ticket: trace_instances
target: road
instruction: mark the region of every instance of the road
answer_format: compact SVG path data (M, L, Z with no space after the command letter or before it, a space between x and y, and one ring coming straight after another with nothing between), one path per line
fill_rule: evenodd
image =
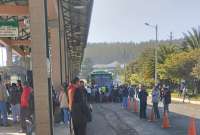
M122 109L121 105L117 103L98 104L94 104L93 107L93 120L92 122L88 124L87 135L187 135L188 126L189 122L189 117L192 116L196 118L196 126L198 130L198 135L200 135L200 105L184 104L175 102L170 105L170 112L169 116L170 126L172 126L168 129L162 129L161 127L162 123L162 119L155 122L149 122L146 120L140 120L137 113L134 113L132 107L130 110L126 110ZM20 130L19 125L15 126L5 128L1 127L0 128L0 135L24 135L22 134L16 133ZM67 130L65 127L58 124L59 125L55 125L55 135L61 135L66 134ZM149 105L148 110L149 113L150 111L151 105ZM162 110L162 104L160 104L160 110ZM131 107L133 106L132 104Z
M196 122L199 135L200 133L200 106L196 105L177 103L173 103L170 107L171 113L169 114L170 126L172 126L168 129L163 129L161 128L162 122L162 120L157 121L152 123L153 122L149 122L146 120L140 120L138 116L138 114L132 112L132 107L131 110L123 110L119 104L111 103L107 103L109 104L98 104L94 105L93 120L93 122L89 123L88 126L88 134L86 135L122 135L120 134L127 135L187 135L188 125L189 121L189 117L187 116L193 116L196 118ZM150 105L148 108L151 109Z

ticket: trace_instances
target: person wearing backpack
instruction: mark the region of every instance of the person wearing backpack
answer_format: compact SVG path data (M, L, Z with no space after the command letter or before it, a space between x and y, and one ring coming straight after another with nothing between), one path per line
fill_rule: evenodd
M17 87L18 86L14 83L13 82L11 88L10 86L10 91L9 102L11 105L11 109L13 118L13 122L14 124L20 121L20 101L21 93Z

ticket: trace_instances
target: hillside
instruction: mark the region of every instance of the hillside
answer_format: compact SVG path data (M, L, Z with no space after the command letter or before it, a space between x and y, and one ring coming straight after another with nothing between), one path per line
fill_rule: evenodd
M144 42L137 44L132 42L124 43L116 42L118 43L89 43L86 48L84 58L90 58L94 65L95 64L108 64L114 61L117 61L121 63L126 63L134 59L139 55L140 55L143 50L148 47L152 47L153 46L155 42L151 41L149 42ZM158 44L169 44L169 41L162 41ZM176 40L178 41L173 41L175 45L176 44L180 44L180 40Z

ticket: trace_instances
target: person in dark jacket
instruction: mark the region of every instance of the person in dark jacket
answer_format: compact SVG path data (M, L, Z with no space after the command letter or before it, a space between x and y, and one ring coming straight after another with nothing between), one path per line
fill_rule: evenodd
M169 112L169 105L171 102L171 92L169 88L170 87L164 86L163 89L163 101L164 109L164 113L167 112Z
M74 131L75 135L86 135L87 118L86 117L84 110L84 106L85 102L84 97L84 93L81 87L80 86L80 79L77 77L72 80L71 85L70 84L68 89L69 103L69 110L70 108L72 118Z
M138 93L138 97L140 100L140 118L142 118L146 119L146 115L147 101L148 93L147 93L145 88L142 86L140 92Z
M130 86L129 91L129 95L131 103L132 102L134 101L135 94L135 90L134 86Z
M80 88L82 91L84 102L87 103L88 102L87 95L87 90L86 90L84 81L81 80L80 83Z
M124 85L122 89L124 90L122 91L123 99L122 104L124 109L127 109L128 107L128 97L129 93L127 85Z
M15 123L19 122L20 118L20 103L21 93L17 87L18 86L14 83L12 83L12 85L10 89L10 94L9 101L11 105L11 109L13 118L13 123Z

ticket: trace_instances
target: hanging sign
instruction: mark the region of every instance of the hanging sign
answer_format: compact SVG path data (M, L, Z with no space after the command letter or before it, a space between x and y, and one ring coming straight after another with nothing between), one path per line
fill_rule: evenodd
M14 19L10 20L0 20L0 37L18 37L18 21Z

